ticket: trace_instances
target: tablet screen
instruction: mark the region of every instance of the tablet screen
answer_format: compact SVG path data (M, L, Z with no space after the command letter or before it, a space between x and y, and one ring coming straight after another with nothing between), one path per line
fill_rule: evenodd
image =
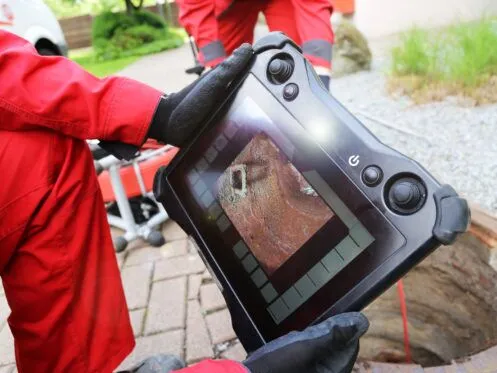
M323 225L333 217L334 213L284 154L265 133L260 133L253 138L233 161L217 181L217 197L222 208L266 273L271 275L311 238Z

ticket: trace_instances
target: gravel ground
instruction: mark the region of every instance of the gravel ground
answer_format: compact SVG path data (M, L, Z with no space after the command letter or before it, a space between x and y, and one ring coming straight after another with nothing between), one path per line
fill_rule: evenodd
M332 83L332 93L374 133L380 140L416 160L426 168L442 183L449 183L462 195L472 202L477 204L497 214L497 104L473 108L459 106L454 98L449 98L443 102L415 106L407 97L393 98L385 92L385 76L384 72L388 65L388 59L384 55L384 45L376 51L374 45L372 47L375 60L371 71L358 73L350 76L334 79Z

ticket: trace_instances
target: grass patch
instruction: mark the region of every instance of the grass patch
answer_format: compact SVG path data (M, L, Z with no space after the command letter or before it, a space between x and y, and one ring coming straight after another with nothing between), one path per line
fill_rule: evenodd
M435 100L439 100L451 95L462 96L472 99L475 104L483 104L497 101L497 19L486 18L476 22L454 25L442 31L423 30L416 28L412 29L403 35L399 45L392 49L392 58L391 75L389 85L390 90L409 95L418 103Z
M90 49L85 49L85 51L79 51L71 52L69 56L70 58L81 66L86 70L92 74L98 77L105 77L116 73L140 58L139 56L131 56L120 58L115 60L107 61L98 61L95 57L93 51Z

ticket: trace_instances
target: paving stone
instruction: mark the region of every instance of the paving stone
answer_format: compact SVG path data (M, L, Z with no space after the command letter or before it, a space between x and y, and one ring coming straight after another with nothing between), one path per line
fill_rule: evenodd
M237 341L234 345L228 348L222 355L223 358L236 361L242 361L246 359L247 355L247 354L241 343Z
M162 259L163 257L159 248L147 246L146 247L142 247L127 251L127 256L125 262L125 266L132 266L146 263L151 262Z
M142 334L143 326L143 322L145 313L145 309L137 309L139 310L130 311L130 318L135 338L136 337L140 336Z
M151 273L153 266L151 262L136 266L126 267L122 271L122 277L124 289L129 310L147 307L147 305L150 287Z
M170 219L164 223L162 228L162 232L167 242L173 241L175 240L187 238L186 234L180 227L177 223Z
M16 366L14 365L10 365L6 366L0 367L0 373L10 373L17 372Z
M10 309L7 302L6 298L4 295L0 295L0 330L6 325L7 319L10 314Z
M0 366L11 364L15 363L14 346L14 340L9 327L3 327L0 333Z
M216 344L231 340L237 337L232 327L231 318L228 310L227 309L210 314L206 316L206 320L208 328L213 344Z
M116 258L118 265L119 269L122 269L126 252L122 252L120 253L116 253Z
M190 277L189 275L188 286L188 299L197 299L199 294L200 287L202 282L202 276L200 275L191 275Z
M195 254L199 252L198 246L194 239L191 237L188 238L189 248L189 252L193 254Z
M178 356L183 357L184 339L184 330L176 330L165 333L138 338L136 340L136 346L132 353L124 360L117 370L126 370L143 360L154 355L161 354L172 354Z
M202 277L203 280L207 282L207 281L211 281L212 280L212 276L210 272L206 269L203 274Z
M199 256L191 254L187 256L176 257L156 262L156 266L154 276L154 281L176 277L181 276L204 272L205 266Z
M167 258L178 256L187 255L189 251L189 247L190 243L187 239L180 239L182 240L177 240L169 242L162 246L160 249L162 256L162 257Z
M186 343L186 358L188 363L196 362L202 359L213 357L213 352L205 321L201 312L200 306L197 300L188 301Z
M145 334L153 333L176 328L185 328L186 288L186 277L181 277L166 281L154 282L153 286L146 318L145 327Z
M223 308L226 306L225 301L223 297L221 292L215 283L211 283L201 286L200 291L200 297L203 311L209 312Z

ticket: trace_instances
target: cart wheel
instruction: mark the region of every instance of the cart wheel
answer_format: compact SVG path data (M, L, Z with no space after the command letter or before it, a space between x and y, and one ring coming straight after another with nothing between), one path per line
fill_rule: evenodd
M161 232L153 230L154 231L151 231L147 238L147 242L151 245L155 247L159 247L165 244L165 239Z
M115 238L114 243L115 251L118 253L122 252L125 250L128 243L128 241L122 236Z

